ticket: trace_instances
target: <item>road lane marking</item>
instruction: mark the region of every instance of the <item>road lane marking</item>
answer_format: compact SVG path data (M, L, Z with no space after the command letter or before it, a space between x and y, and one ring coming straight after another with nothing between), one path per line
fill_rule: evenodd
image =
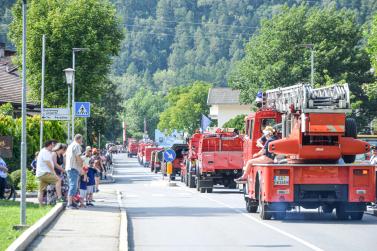
M197 194L203 198L210 200L216 203L226 207L234 211L239 213L243 216L270 229L283 235L294 240L311 249L317 251L324 251L324 250L304 240L299 237L289 233L283 230L269 224L265 222L261 219L257 219L246 213L227 204L200 193L199 194L194 191L188 190L189 192ZM185 190L189 188L179 186Z
M152 194L152 197L164 197L167 195L163 194Z

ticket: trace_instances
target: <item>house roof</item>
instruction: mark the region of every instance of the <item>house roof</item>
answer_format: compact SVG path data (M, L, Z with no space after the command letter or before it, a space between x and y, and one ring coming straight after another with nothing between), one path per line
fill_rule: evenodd
M208 105L221 104L240 104L240 100L239 99L240 95L240 91L238 90L233 90L230 88L211 88L208 93L207 103Z
M0 103L11 103L19 106L22 102L22 82L20 77L17 71L17 67L14 66L7 61L0 61ZM28 102L28 106L34 106L35 104Z

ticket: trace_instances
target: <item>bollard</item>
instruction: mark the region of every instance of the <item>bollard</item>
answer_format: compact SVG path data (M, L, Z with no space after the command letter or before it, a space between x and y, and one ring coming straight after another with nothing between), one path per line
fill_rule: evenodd
M173 167L171 162L167 162L167 175L171 175L173 172Z

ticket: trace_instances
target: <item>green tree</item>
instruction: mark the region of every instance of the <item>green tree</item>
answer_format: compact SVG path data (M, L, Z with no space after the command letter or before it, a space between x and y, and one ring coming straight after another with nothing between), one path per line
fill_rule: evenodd
M358 115L368 115L368 100L361 87L363 83L369 83L371 79L369 58L365 51L360 45L362 38L361 28L357 23L353 12L343 9L338 11L334 8L323 9L317 8L311 8L305 5L285 9L280 13L275 15L269 20L263 20L259 33L252 37L245 50L245 57L234 68L230 78L230 85L234 88L241 90L241 97L244 102L250 103L255 99L255 95L258 90L292 85L301 82L310 82L310 50L304 48L304 44L313 44L315 52L315 85L321 85L345 81L349 83L353 96L354 108L358 108Z
M238 115L224 123L223 127L226 128L233 128L237 129L241 132L244 132L245 128L245 116L248 116L244 114L240 115Z
M160 115L160 121L158 125L159 130L163 131L166 130L169 132L173 131L174 129L186 131L190 133L194 132L200 125L201 114L209 114L209 106L207 105L207 101L208 91L211 85L205 82L197 81L190 86L177 88L173 88L169 93L166 98L168 102L168 107Z
M127 131L131 136L141 138L143 134L144 128L144 118L146 121L147 127L147 131L150 138L154 138L154 133L158 123L160 114L163 110L165 101L162 95L158 93L154 95L151 90L146 91L142 89L136 93L134 97L126 101L124 105L124 109L123 118L127 125Z
M104 112L90 119L98 119L106 113L111 114L117 111L112 111L101 105L101 100L104 93L109 91L107 78L112 62L112 56L117 55L123 35L114 6L107 0L29 0L28 5L28 15L27 34L28 44L27 62L28 84L30 88L30 99L38 102L40 95L42 34L46 34L46 58L45 101L48 106L61 106L67 103L67 88L62 70L72 66L72 47L84 47L90 49L76 54L76 101L89 101L100 110L106 108ZM22 21L21 0L18 0L13 9L14 17L10 27L10 38L16 46L19 58L21 57L22 39ZM104 131L108 128L92 128L93 132L99 130ZM111 102L118 102L116 99Z

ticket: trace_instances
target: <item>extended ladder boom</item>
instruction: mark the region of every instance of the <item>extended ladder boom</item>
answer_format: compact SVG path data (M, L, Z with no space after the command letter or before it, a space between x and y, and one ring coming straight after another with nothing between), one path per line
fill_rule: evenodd
M275 89L266 91L265 96L265 105L267 108L271 108L283 113L288 113L292 111L311 112L350 112L350 93L348 84L342 84L344 85L336 84L331 86L327 86L315 89L309 84L298 84L293 86Z

